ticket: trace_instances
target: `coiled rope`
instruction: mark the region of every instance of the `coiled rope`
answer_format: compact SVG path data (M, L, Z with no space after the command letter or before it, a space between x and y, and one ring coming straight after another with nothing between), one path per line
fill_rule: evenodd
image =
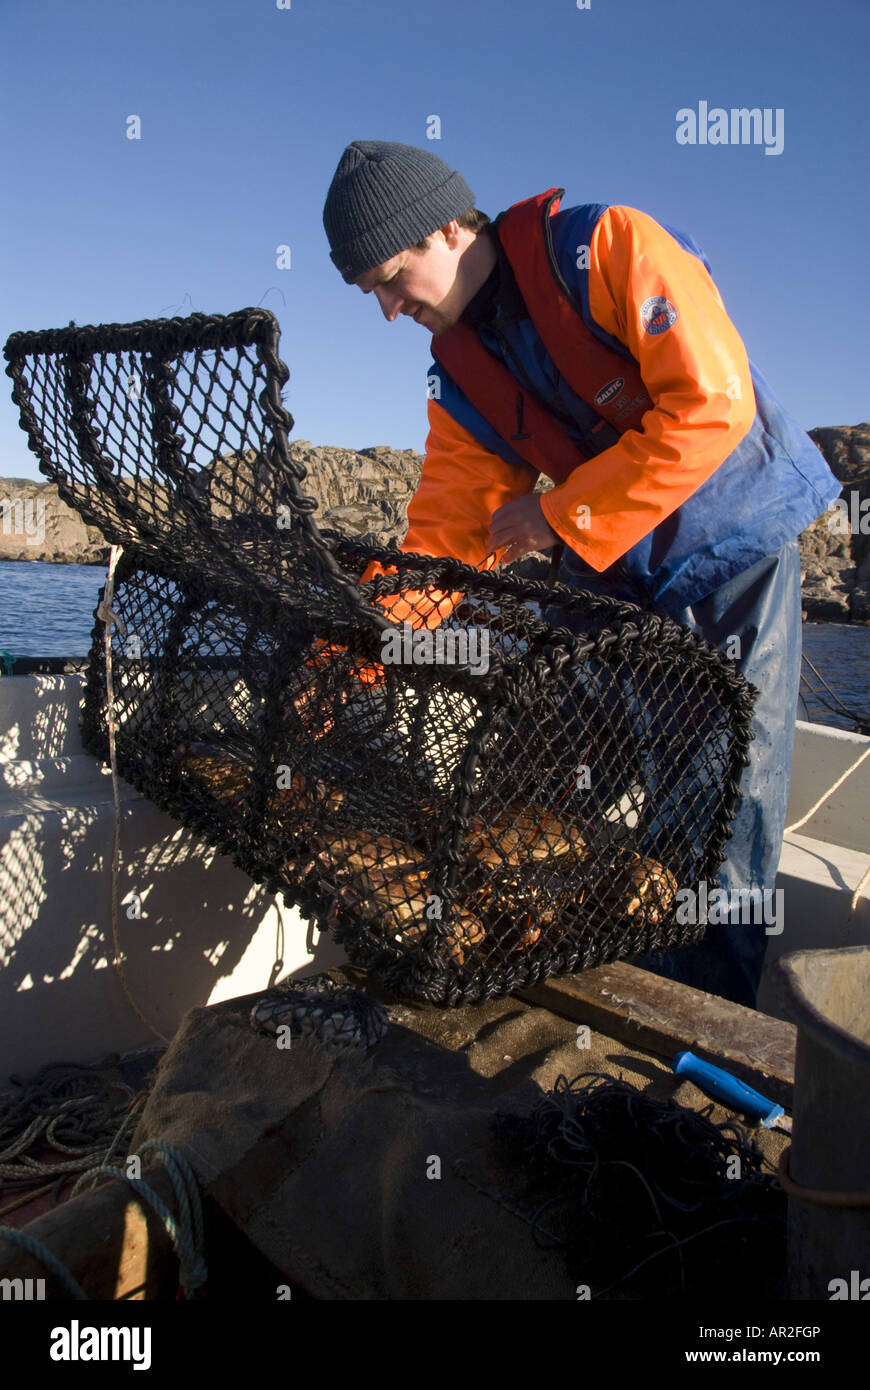
M191 1300L207 1280L208 1272L204 1250L204 1227L200 1192L196 1177L189 1163L178 1149L159 1140L148 1140L139 1147L139 1155L152 1152L160 1157L172 1184L179 1214L175 1216L156 1191L144 1179L131 1176L126 1170L109 1164L101 1164L81 1174L70 1196L75 1196L90 1178L92 1189L98 1177L103 1174L127 1183L133 1188L142 1203L150 1207L162 1224L174 1247L180 1264L180 1282L186 1298ZM88 1296L71 1273L45 1245L18 1229L1 1226L0 1236L25 1250L41 1262L75 1300L87 1300Z
M110 1080L96 1067L49 1064L25 1085L17 1077L10 1078L16 1088L0 1095L0 1190L25 1186L28 1190L0 1208L0 1220L10 1211L53 1189L52 1205L56 1204L62 1187L71 1177L100 1163L109 1163L119 1144L131 1135L145 1094L135 1094L131 1087L119 1080ZM34 1157L32 1150L51 1149L67 1157L60 1162ZM40 1178L52 1179L34 1192L33 1183Z

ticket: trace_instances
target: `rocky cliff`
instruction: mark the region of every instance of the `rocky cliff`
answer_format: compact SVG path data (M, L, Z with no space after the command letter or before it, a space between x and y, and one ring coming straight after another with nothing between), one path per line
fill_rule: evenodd
M822 515L801 537L804 609L809 619L870 623L870 423L852 426L818 428L809 432L843 486L841 512ZM382 543L405 536L407 504L418 484L423 457L415 451L376 446L355 451L296 440L291 443L291 454L308 470L305 488L319 503L317 518L323 525ZM18 479L0 479L0 559L104 564L109 549L100 534L60 501L55 485ZM221 466L218 462L207 481L213 508L221 510ZM524 573L535 573L544 567L542 558L530 558L520 564ZM251 458L251 494L255 506L257 464Z
M814 620L849 621L870 624L870 422L848 427L820 427L808 432L825 457L832 471L843 486L841 494L842 507L817 519L800 537L804 608L806 617Z
M92 564L105 563L110 549L98 529L85 525L80 516L59 500L57 487L53 484L13 478L0 478L0 560L35 560L51 562Z

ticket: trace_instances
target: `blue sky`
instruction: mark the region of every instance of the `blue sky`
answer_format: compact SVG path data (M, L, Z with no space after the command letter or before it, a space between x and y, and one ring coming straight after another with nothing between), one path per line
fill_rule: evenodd
M428 147L462 172L489 215L554 185L565 186L564 206L590 201L630 204L694 236L706 253L728 310L752 358L802 426L851 424L870 417L867 260L870 243L870 122L866 94L870 17L867 0L705 0L593 0L586 11L571 0L295 0L285 10L273 0L40 0L3 0L4 245L0 337L14 330L231 310L263 302L280 320L295 436L322 444L424 448L429 334L408 319L387 324L373 298L345 285L330 260L320 214L341 150L354 139L390 139ZM783 153L767 156L762 145L678 145L676 111L699 104L783 109ZM39 477L6 388L0 399L0 475ZM276 269L277 246L291 246L291 269ZM141 140L126 139L128 115L142 119ZM441 117L441 140L426 140L429 116Z

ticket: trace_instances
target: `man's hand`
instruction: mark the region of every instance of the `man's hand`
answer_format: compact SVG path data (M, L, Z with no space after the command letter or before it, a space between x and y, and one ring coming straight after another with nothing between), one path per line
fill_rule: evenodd
M493 513L490 524L489 543L491 550L496 551L505 546L509 547L502 559L502 563L507 564L531 552L545 550L560 542L560 538L543 516L539 494L528 494L506 503Z
M308 735L315 742L327 734L334 726L334 720L328 711L336 700L336 691L328 691L326 678L322 672L318 672L293 700L293 708ZM347 701L347 691L341 690L337 695L341 705Z
M312 741L317 741L333 728L335 722L331 713L337 702L342 705L347 701L347 691L338 687L332 665L337 656L345 654L345 649L321 639L315 641L302 668L305 683L292 700L293 711ZM289 706L284 709L285 716L290 714Z
M351 693L344 682L348 674L358 682L356 689L361 692L369 687L383 684L385 675L382 664L360 657L349 657L345 647L320 640L314 643L315 651L304 664L305 683L292 700L292 707L296 717L313 741L319 740L335 727L334 715L339 707L346 705ZM339 659L344 661L344 679L339 679L332 663ZM284 716L290 716L290 705L284 707Z

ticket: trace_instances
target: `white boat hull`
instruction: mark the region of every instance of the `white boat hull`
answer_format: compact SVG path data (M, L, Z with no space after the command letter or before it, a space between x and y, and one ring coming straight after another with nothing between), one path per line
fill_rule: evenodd
M277 980L324 970L344 958L330 938L319 938L300 915L254 884L232 864L126 784L122 784L120 932L129 996L111 965L111 868L114 820L110 775L79 744L77 707L83 681L78 675L3 678L0 682L0 1000L0 1086L14 1073L28 1075L52 1060L87 1062L155 1040L149 1023L168 1039L188 1009L265 988ZM785 896L780 930L769 935L768 961L796 948L870 944L870 888L850 914L851 894L870 862L870 759L866 761L799 832L786 836L777 884ZM787 823L797 821L870 743L865 737L799 721ZM758 1006L775 1012L763 981Z

